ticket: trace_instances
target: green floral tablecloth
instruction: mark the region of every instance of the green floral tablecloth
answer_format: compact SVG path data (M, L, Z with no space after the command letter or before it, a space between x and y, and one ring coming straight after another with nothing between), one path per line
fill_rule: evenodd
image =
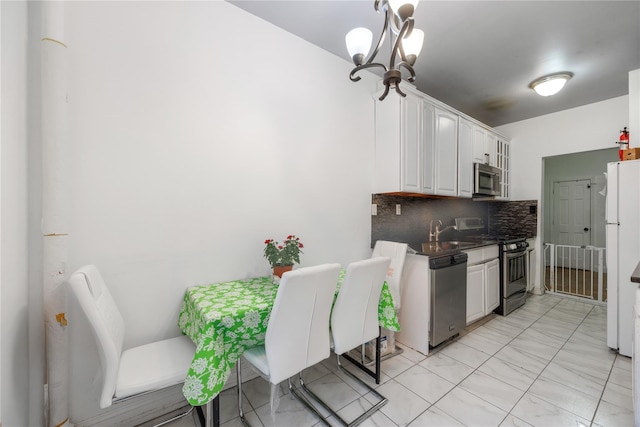
M278 287L271 276L191 287L186 290L179 320L180 329L196 343L196 352L183 387L183 394L190 404L196 406L204 405L212 399L221 391L238 359L246 349L264 344L267 325ZM382 290L378 313L380 326L393 331L399 331L400 327L389 288L385 282ZM344 270L339 277L336 293L344 277Z

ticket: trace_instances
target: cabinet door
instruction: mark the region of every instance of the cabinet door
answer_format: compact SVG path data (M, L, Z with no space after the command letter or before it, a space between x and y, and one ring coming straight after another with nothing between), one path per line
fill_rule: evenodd
M472 197L473 189L473 124L464 118L459 118L458 143L458 196L468 198Z
M421 192L422 151L421 147L422 143L421 139L422 103L421 99L412 93L407 93L406 97L401 100L401 145L402 149L401 160L402 164L401 169L401 185L402 191L411 192Z
M480 126L474 125L473 128L473 162L480 163L486 163L485 155L486 151L486 130Z
M501 193L501 198L506 200L510 200L510 143L507 141L498 138L497 143L497 159L498 167L502 170Z
M436 109L436 117L435 162L434 166L436 173L436 195L457 196L457 179L458 147L458 116L448 111Z
M496 153L497 151L497 139L498 141L497 135L487 131L485 142L485 152L489 157L489 165L496 167L497 165Z
M528 255L529 261L527 265L527 290L532 291L535 286L537 269L536 254L535 249L530 249ZM534 248L535 243L530 243L530 247Z
M422 104L422 166L423 170L421 188L421 193L431 194L435 194L435 189L436 169L437 165L435 157L436 123L436 108L430 103L423 101Z
M485 264L485 295L486 307L485 314L490 314L493 310L499 306L499 300L500 296L499 287L499 262L497 258Z
M484 306L485 308L484 299L485 295L484 284L485 271L484 264L477 264L479 265L467 266L467 288L466 321L467 325L483 317L485 314Z

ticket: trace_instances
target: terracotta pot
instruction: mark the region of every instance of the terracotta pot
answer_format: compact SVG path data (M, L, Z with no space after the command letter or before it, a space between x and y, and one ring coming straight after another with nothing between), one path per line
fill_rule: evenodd
M291 271L293 267L293 265L289 265L287 266L274 266L273 269L273 274L276 276L281 278L284 273L288 271Z

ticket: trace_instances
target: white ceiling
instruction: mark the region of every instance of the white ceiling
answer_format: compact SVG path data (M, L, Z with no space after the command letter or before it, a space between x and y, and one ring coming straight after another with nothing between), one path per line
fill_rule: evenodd
M640 1L436 1L422 0L414 15L416 27L425 31L425 44L415 66L417 77L415 84L419 90L491 126L514 122L628 94L628 72L640 68ZM228 0L233 4L349 61L343 37L353 27L364 26L372 30L376 42L385 18L375 12L373 0L326 0L316 1ZM541 98L527 86L540 76L559 71L571 71L575 75L558 95ZM390 48L385 45L375 60L388 65Z

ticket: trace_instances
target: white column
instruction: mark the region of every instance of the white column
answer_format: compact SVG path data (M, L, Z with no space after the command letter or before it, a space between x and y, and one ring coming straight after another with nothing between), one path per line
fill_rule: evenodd
M2 71L2 56L1 52L2 40L1 21L2 23L2 7L0 4L0 93L2 93ZM0 236L2 236L2 223L1 218L2 207L1 196L0 199ZM2 150L0 149L0 184L0 188L2 188L2 182L1 175L2 177L1 162L1 154ZM1 262L2 258L1 245L0 246L0 277L2 277L2 264ZM2 124L2 113L1 102L0 104L0 136L1 134ZM1 358L2 350L1 339L0 342L0 367L2 366L2 362ZM0 406L0 427L1 427L2 418L1 411L1 404ZM2 384L2 377L0 373L0 384ZM0 391L0 402L2 402L2 397ZM2 147L1 140L1 136L0 137L0 148ZM0 296L0 306L1 308L1 298ZM0 318L1 320L1 310L0 308ZM2 330L0 321L0 331ZM1 392L1 386L0 389Z
M66 69L67 65L67 47L64 41L64 2L43 2L43 33L41 41L41 65L42 101L41 106L42 128L42 170L43 182L42 195L43 273L43 282L45 321L48 398L46 410L48 426L55 427L69 425L68 396L68 340L66 326L66 291L65 286L68 239L68 211L69 207L67 97Z
M629 72L629 135L630 139L629 147L640 147L640 69L637 70L633 70Z

